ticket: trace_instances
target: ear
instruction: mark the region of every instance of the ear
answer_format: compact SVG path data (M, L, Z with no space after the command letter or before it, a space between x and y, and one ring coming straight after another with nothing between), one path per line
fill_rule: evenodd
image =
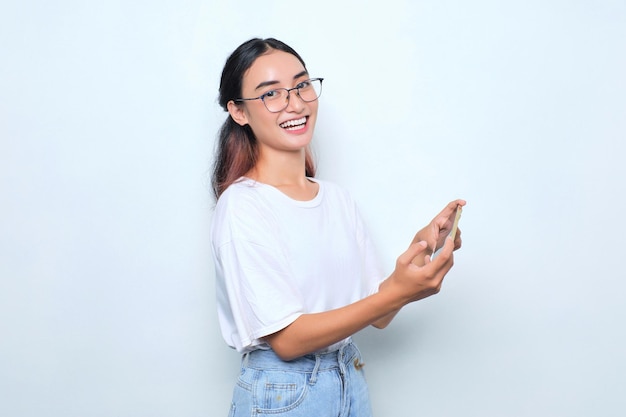
M234 121L238 124L242 126L248 124L247 116L244 111L243 106L238 105L231 99L227 104L227 108L230 115Z

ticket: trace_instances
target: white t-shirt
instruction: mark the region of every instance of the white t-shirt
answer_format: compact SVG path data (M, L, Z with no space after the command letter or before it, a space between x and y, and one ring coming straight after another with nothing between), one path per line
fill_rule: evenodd
M270 348L261 338L285 328L303 314L321 312L345 306L376 292L383 278L376 254L356 205L346 191L333 183L312 179L320 185L317 197L309 201L296 201L272 186L244 178L227 188L217 202L211 228L212 246L216 270L216 284L219 320L223 337L228 345L240 352Z

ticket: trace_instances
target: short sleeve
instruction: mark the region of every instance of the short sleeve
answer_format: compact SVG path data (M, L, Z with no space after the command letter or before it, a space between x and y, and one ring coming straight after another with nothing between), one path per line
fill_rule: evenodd
M364 281L363 286L366 290L365 296L371 295L377 292L381 283L386 277L380 262L380 258L364 220L356 204L354 203L354 214L356 221L356 238L361 254L364 274L362 278Z
M303 312L302 296L292 282L287 260L282 257L279 247L269 244L262 245L239 238L235 238L217 248L216 258L218 275L218 312L221 320L226 319L232 327L230 344L240 351L260 344L259 339L282 329L297 319Z

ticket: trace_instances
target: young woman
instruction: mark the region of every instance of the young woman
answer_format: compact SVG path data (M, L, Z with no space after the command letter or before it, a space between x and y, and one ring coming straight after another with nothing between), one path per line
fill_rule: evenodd
M227 60L221 76L219 103L229 114L220 132L213 176L213 186L217 201L211 231L217 283L218 314L223 336L227 344L243 354L242 368L233 396L230 416L343 416L366 417L372 415L359 352L350 336L369 325L384 329L404 305L437 293L444 277L453 264L453 250L461 247L460 232L454 242L448 237L456 207L466 203L462 200L451 201L428 225L418 232L408 250L398 258L394 271L386 278L378 267L373 246L355 204L346 191L332 183L314 178L315 169L309 149L316 121L323 79L308 73L304 61L291 47L275 39L251 39L238 47ZM430 254L437 248L443 248L439 256L431 261Z

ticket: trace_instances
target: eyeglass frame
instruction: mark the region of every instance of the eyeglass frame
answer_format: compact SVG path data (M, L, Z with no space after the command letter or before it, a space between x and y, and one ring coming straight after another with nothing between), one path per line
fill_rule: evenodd
M297 89L297 94L300 99L305 102L308 103L316 101L321 95L321 90L324 78L320 77L316 78L310 78L306 80L299 82L298 84L309 81L320 81L320 94L313 100L308 101L303 99L300 94L300 89L303 87L281 88L274 88L263 94L257 97L251 98L241 98L235 99L232 101L236 103L245 101L260 100L263 102L264 106L269 112L274 113L278 113L282 111L289 106L290 92ZM286 104L281 110L275 111L270 111L265 102L265 98L270 92L276 90L287 90L287 99Z

